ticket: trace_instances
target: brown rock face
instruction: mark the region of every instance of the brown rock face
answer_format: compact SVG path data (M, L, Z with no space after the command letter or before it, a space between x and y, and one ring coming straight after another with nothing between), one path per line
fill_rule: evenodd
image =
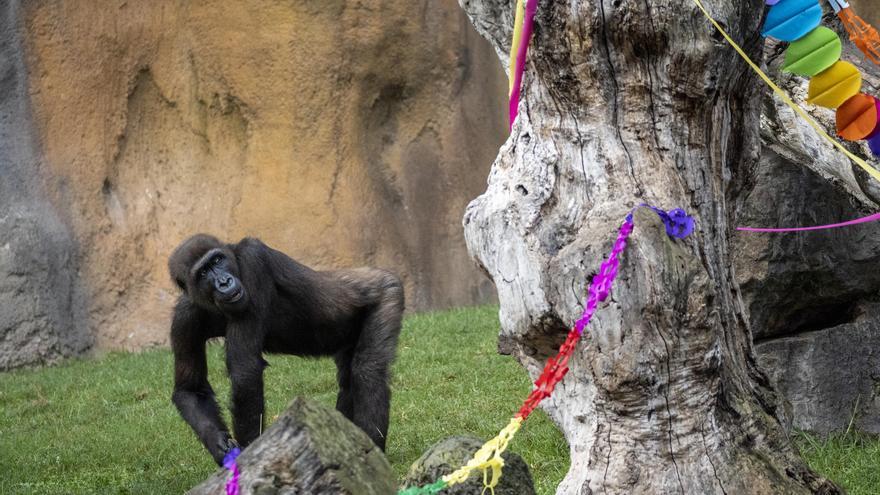
M170 308L176 294L164 267L168 253L186 236L202 230L232 242L251 234L307 264L324 268L369 264L397 271L405 279L410 310L483 302L494 297L492 287L468 259L459 222L467 200L478 193L505 133L505 77L490 47L475 33L454 1L389 1L214 2L29 1L16 11L23 32L31 110L44 164L40 173L48 196L77 241L79 274L86 284L88 323L101 348L136 348L165 341Z

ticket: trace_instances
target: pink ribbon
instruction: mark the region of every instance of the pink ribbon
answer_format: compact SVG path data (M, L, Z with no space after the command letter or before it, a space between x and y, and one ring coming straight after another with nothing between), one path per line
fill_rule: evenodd
M844 222L838 223L807 227L785 228L765 228L739 227L735 230L741 231L778 233L808 231L821 230L848 226L880 220L880 213L877 213L864 217Z

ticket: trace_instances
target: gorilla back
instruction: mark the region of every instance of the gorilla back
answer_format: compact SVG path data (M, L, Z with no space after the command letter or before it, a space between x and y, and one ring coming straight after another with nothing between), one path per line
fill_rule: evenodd
M182 291L175 310L171 328L171 342L175 364L175 385L172 401L219 465L226 452L238 444L247 447L261 432L264 406L263 386L264 352L312 356L332 356L336 364L338 386L337 409L362 429L384 450L389 418L390 394L390 366L395 356L404 303L402 285L396 276L386 271L369 268L329 271L316 271L267 246L258 239L246 238L235 244L225 244L210 235L198 234L184 241L169 258L169 273ZM207 374L205 342L220 335L226 338L226 363L232 386L233 440L222 420Z

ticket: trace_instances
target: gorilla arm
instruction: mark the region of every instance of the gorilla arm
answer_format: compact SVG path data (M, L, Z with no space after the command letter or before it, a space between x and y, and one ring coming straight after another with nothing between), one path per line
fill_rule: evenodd
M231 382L233 424L236 438L242 447L246 447L261 434L264 409L264 388L263 373L266 363L262 358L263 342L262 329L258 319L247 319L228 324L226 338L226 355L227 369Z
M194 306L187 300L181 299L177 304L171 330L171 341L175 365L175 383L172 400L186 422L190 425L217 463L221 466L224 455L236 445L222 420L213 390L207 378L207 368L205 345L208 336L205 331L205 326L210 320L209 315Z

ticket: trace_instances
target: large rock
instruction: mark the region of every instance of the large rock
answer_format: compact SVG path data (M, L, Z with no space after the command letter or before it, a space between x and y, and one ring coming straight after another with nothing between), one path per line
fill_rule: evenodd
M236 459L240 472L239 485L243 494L270 495L296 494L335 495L392 495L396 490L393 472L385 456L366 434L336 410L300 397L294 400L285 412L252 444ZM222 493L230 472L221 468L206 481L189 491L189 495L213 495Z
M78 282L76 247L70 232L46 197L39 180L39 155L38 144L32 132L32 123L28 97L27 77L22 48L22 28L18 25L19 7L17 0L0 5L0 370L24 365L44 363L81 352L91 344L84 320L83 292Z
M880 315L877 295L880 290L880 223L876 222L852 227L814 232L781 234L733 233L734 268L761 362L791 405L791 423L794 427L824 433L847 428L855 412L854 428L877 432L880 421L880 400L875 399L878 370L870 357L880 349ZM880 201L880 185L831 146L802 119L776 98L766 95L761 130L763 145L761 156L749 176L737 213L737 224L756 226L802 226L826 224L857 218L875 212ZM773 77L803 106L806 97L807 80L778 71L787 44L770 43L766 46L767 65ZM858 65L868 87L880 87L880 71L852 46L846 44L842 58ZM835 124L833 111L804 105L816 120L833 135ZM871 156L863 143L846 143L850 150L864 156ZM843 33L829 13L824 22Z
M432 483L467 463L484 442L478 438L467 436L457 436L444 439L432 446L417 460L411 466L403 482L403 486L419 486ZM533 481L528 466L520 456L509 451L502 454L504 463L503 475L494 490L495 495L534 495L535 491ZM471 474L466 482L452 486L440 491L439 495L479 495L483 493L484 488L482 471Z
M468 199L479 191L497 147L505 136L506 79L490 48L472 29L453 0L389 0L376 4L351 0L280 2L161 2L40 0L3 3L4 38L18 32L22 41L5 45L3 92L4 151L34 143L32 155L4 154L4 183L12 178L6 174L7 156L37 181L33 196L13 200L23 208L43 216L48 208L33 208L33 200L54 210L69 238L70 275L87 286L83 316L69 316L77 326L91 327L99 347L131 349L166 342L170 308L177 293L166 272L165 261L172 248L187 235L202 230L233 241L250 234L310 265L327 268L369 264L391 269L404 277L410 310L493 301L493 287L466 256L459 219ZM11 114L7 106L28 111Z
M880 322L874 315L880 313L880 305L872 304L860 309L861 317L854 322L771 340L758 344L757 349L761 364L770 372L779 389L791 403L792 423L800 428L824 434L849 428L880 434Z

